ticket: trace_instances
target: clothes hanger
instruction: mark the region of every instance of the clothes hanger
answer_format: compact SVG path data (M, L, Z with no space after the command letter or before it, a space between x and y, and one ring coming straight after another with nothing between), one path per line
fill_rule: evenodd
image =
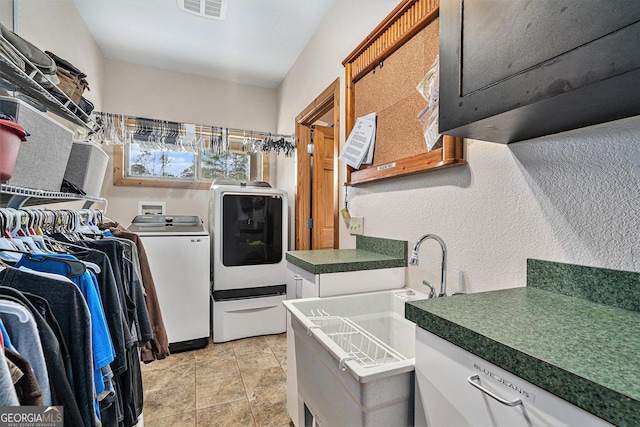
M49 258L58 259L65 259L55 255L72 255L67 252L64 247L60 246L61 241L55 241L59 245L50 245L51 250L41 251L30 236L19 236L10 240L18 250L24 253L31 253L39 255L50 255ZM97 274L101 272L100 267L96 264L88 261L76 260L72 260L66 259L69 261L75 261L84 265L83 273L88 267ZM62 215L68 217L62 221L64 224L74 220L73 214L68 211ZM15 210L14 214L21 218L22 212ZM21 231L22 230L13 229L13 233L16 234ZM67 263L70 267L71 271L75 271L72 264ZM76 247L86 250L88 248L77 246ZM38 261L39 260L32 257L29 259ZM43 235L43 241L46 241ZM69 277L77 277L76 275Z
M13 249L9 249L0 247L0 253L17 253L27 257L29 260L37 262L43 262L46 260L51 260L64 263L68 266L68 271L66 275L69 278L79 277L86 272L86 266L82 261L62 258L55 255L35 254L28 252ZM21 257L16 262L23 258Z
M22 323L27 323L30 319L28 310L23 306L15 302L7 300L0 298L0 313L12 314L18 317L18 320Z
M34 243L41 253L54 253L47 248L47 247L42 234L41 224L43 223L44 215L41 210L33 209L24 209L24 212L26 212L31 222L28 225L29 234Z
M75 248L84 251L90 250L92 249L84 246L76 245L72 243L61 241L59 241L47 236L46 239L53 240L58 244L71 248ZM96 264L92 262L83 260L77 260L83 263L86 267L91 269L95 273L97 274L101 272L101 268ZM65 252L59 255L73 255L73 253L69 253L65 251Z
M16 239L22 242L24 246L25 250L35 253L43 253L43 251L38 247L33 239L30 234L29 228L30 222L29 218L30 218L29 214L23 210L16 210L11 212L13 212L16 218L17 223L16 228L12 234L14 235L14 239ZM15 245L20 249L23 249L19 245Z
M95 221L98 212L100 212L101 211L87 209L91 214L91 218L88 223L89 228L91 229L94 234L101 234L101 231Z
M11 238L10 228L11 226L9 220L11 214L5 209L3 208L4 209L0 209L0 219L2 222L1 230L2 234L2 238L6 238L7 239Z
M88 234L93 234L93 231L89 228L88 223L88 215L86 211L71 210L70 213L73 220L72 231L81 237ZM87 215L87 219L83 218L83 214Z
M0 259L7 262L16 264L15 263L21 259L21 255L16 255L16 253L23 253L17 249L8 239L4 238L0 238Z
M25 235L23 229L22 231L19 217L18 210L12 208L5 208L2 212L6 220L5 225L5 236L8 241L17 249L24 252L31 253L31 249L25 245L23 241L17 237L19 232L21 236Z
M95 210L87 209L83 209L78 212L81 219L81 230L80 232L84 235L94 238L98 235L102 234L101 230L94 224L94 219L99 211Z
M14 244L6 237L7 229L7 220L4 209L0 209L0 230L2 233L2 237L0 237L0 249L6 249L17 250ZM16 263L21 257L20 255L16 255L12 253L6 252L0 252L0 259L7 262L12 263Z
M30 217L26 211L10 208L0 209L0 217L4 218L4 226L5 230L11 230L8 234L15 237L5 239L11 244L9 245L4 242L0 242L0 256L4 253L6 261L13 262L18 262L22 256L7 256L7 253L19 253L23 255L28 255L30 260L39 261L43 260L29 255L42 255L44 259L48 259L61 260L69 266L69 270L72 275L67 277L76 277L81 274L89 268L96 273L100 273L101 269L97 264L85 261L61 258L55 255L69 255L65 248L59 245L60 242L53 239L58 245L52 245L50 249L46 247L46 239L41 235L42 243L45 243L46 252L41 250L35 243L32 236L28 236L29 230L29 224L26 220ZM68 228L64 225L76 222L76 217L72 211L59 211L59 216L53 211L49 211L54 217L53 224L59 223L63 231ZM86 251L87 248L80 246L75 246ZM59 222L54 218L60 218ZM25 219L24 223L22 220L23 216Z

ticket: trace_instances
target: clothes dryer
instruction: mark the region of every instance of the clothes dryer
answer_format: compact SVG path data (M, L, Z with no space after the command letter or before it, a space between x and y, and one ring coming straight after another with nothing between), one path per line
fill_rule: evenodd
M286 330L286 312L282 303L286 298L286 262L285 255L288 243L287 195L285 191L272 188L268 183L259 181L250 182L214 181L210 191L209 224L211 248L211 267L213 326L213 342L223 342L253 336L281 333Z

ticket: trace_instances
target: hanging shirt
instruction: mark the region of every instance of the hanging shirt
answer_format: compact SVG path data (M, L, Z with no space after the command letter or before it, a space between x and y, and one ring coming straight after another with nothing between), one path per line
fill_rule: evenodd
M141 357L144 362L150 362L157 359L164 359L170 354L169 349L169 344L157 294L155 285L142 240L139 235L128 230L118 224L114 224L118 227L109 228L116 237L121 237L130 240L136 245L138 252L143 284L146 296L146 303L147 309L153 330L154 338L141 350Z
M40 387L42 397L43 405L48 406L52 404L49 380L46 364L36 322L31 312L21 305L12 301L0 300L0 314L4 325L11 339L16 351L28 361Z
M9 368L4 355L0 355L0 406L18 406L19 402L13 383L9 369Z
M44 298L27 292L22 292L8 286L0 286L0 299L14 301L21 304L31 312L36 322L48 371L51 391L52 406L64 406L64 427L76 427L84 424L71 386L73 382L72 367L69 352L59 325L52 313L48 303Z
M100 394L104 389L104 383L101 369L114 360L115 355L104 313L98 287L91 271L86 270L80 276L70 278L80 289L85 299L91 318L91 329L94 377L96 394ZM69 266L62 260L78 261L76 257L66 254L56 254L55 257L34 254L24 257L14 266L18 268L23 266L35 270L57 274L65 277L69 272Z
M87 304L79 288L74 284L59 280L38 276L34 274L9 267L0 272L0 286L8 286L24 292L29 292L40 296L47 300L64 336L71 359L73 374L73 390L85 426L100 426L99 420L96 415L94 402L96 397L94 382L92 352L91 327L90 328L91 319Z
M77 242L83 245L100 250L107 255L111 263L118 288L121 293L121 302L127 318L126 339L126 348L130 347L135 343L144 344L153 339L154 336L146 304L146 300L143 286L137 275L135 266L138 259L138 254L134 243L126 239L114 238L106 238L101 240Z
M119 291L113 271L112 265L108 257L105 253L95 249L85 248L71 248L73 256L83 261L89 261L99 266L100 272L95 274L96 283L101 298L106 320L116 355L115 360L109 364L115 376L127 369L125 349L125 340L124 327L126 324L125 314L121 305Z
M6 348L8 348L12 350L15 350L12 344L9 336L4 326L0 319L0 331L2 335L3 345Z
M11 350L6 350L5 355L6 357L20 372L19 378L14 379L14 385L21 405L26 406L41 406L45 405L43 401L40 383L37 379L28 359L16 352Z

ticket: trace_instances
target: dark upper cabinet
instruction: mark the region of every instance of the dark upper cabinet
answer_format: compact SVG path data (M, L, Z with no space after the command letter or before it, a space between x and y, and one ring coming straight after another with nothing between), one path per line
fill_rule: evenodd
M495 142L509 143L640 114L640 0L440 0L440 133Z

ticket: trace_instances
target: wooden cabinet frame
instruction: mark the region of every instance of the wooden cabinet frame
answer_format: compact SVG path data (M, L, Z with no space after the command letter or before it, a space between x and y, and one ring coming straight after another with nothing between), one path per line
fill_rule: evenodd
M343 62L346 74L346 86L345 127L347 136L351 131L356 121L355 113L356 99L355 84L431 23L439 16L438 0L405 0L392 11L354 51ZM457 166L465 165L463 139L444 135L441 147L428 152L396 160L379 165L363 165L358 171L347 165L346 185L353 185L382 179Z

